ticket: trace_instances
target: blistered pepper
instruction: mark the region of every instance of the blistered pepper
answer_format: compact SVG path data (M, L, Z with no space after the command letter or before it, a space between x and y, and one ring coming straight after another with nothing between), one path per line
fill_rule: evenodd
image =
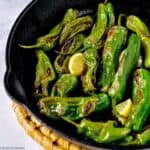
M137 33L137 35L141 36L140 37L144 35L147 36L149 35L148 27L146 25L139 17L132 15L128 16L127 19L126 26L131 30Z
M36 52L36 53L38 60L36 67L35 79L34 84L35 91L34 96L40 97L44 97L49 95L48 86L50 82L54 80L56 76L55 73L55 72L49 59L47 55L41 50L37 51Z
M143 131L142 132L137 134L135 139L133 143L135 146L135 144L138 145L142 145L149 144L150 142L150 128L149 127L147 128Z
M142 39L142 44L145 50L145 56L144 61L144 65L146 68L150 68L150 37L148 36L143 36Z
M144 22L139 18L136 16L132 15L127 18L126 26L131 30L135 32L140 36L142 43L143 46L145 51L144 65L146 68L150 68L150 40L148 28Z
M71 38L72 38L77 34L82 32L88 29L92 26L93 22L93 21L92 17L88 16L83 16L85 17L80 17L72 21L71 21L65 25L65 26L62 31L60 36L59 43L61 45L66 41Z
M115 75L116 69L118 66L118 59L120 54L122 50L122 48L125 44L127 36L127 29L125 27L121 26L113 26L109 31L107 37L102 54L102 67L98 84L101 88L101 90L106 92L108 89L110 87Z
M109 2L105 4L105 10L107 14L108 20L107 26L107 30L108 32L110 28L115 25L115 19L114 8L111 2Z
M120 57L119 64L118 68L116 73L112 84L108 92L111 98L112 98L112 102L113 106L117 103L121 101L123 97L126 90L127 86L128 79L132 71L135 67L137 65L140 54L140 50L141 44L139 37L135 34L131 34L128 40L128 45L126 49L122 52Z
M150 143L150 127L148 126L146 127L145 127L143 131L139 133L135 134L133 135L135 136L130 135L125 139L120 141L117 143L118 145L131 146L138 146L145 145Z
M83 34L79 34L77 35L73 38L66 41L62 47L60 53L56 58L54 62L54 65L57 72L62 73L66 73L70 72L68 70L68 64L71 54L73 54L78 50L80 49L83 43L84 38ZM67 55L62 55L65 54Z
M123 127L117 127L117 122L113 121L114 120L109 120L106 122L94 122L86 119L80 120L82 121L78 124L72 121L67 118L62 118L69 123L70 123L76 127L77 127L78 133L83 135L85 138L85 136L94 141L103 144L112 144L114 142L124 139L131 131L130 129Z
M85 93L92 93L96 90L95 85L96 87L95 83L96 85L96 73L98 66L98 61L99 59L97 49L93 48L88 48L84 53L85 65L85 69L81 76L82 84L83 89Z
M39 101L39 106L40 112L44 114L49 117L54 118L63 117L67 117L68 119L75 120L80 119L89 115L94 112L100 112L108 109L110 105L110 101L108 96L105 94L102 93L100 94L89 97L48 97L44 98Z
M150 115L150 72L144 69L137 69L134 73L133 86L133 90L132 94L133 104L132 108L131 113L128 120L127 127L128 127L137 132L141 131L143 127L143 126L147 119Z
M36 44L32 45L24 45L20 44L19 46L26 49L40 49L44 51L48 51L52 49L56 44L56 43L60 36L60 34L64 26L64 25L73 20L76 18L77 18L78 12L77 10L72 9L68 9L62 21L55 26L50 30L48 34L45 35L38 38L36 42Z
M105 7L104 4L100 3L98 6L97 15L97 19L95 24L94 25L90 34L84 41L84 47L86 48L90 48L92 47L97 49L101 43L101 39L105 32L107 27L107 21L108 23L107 15L105 11Z
M78 83L78 78L75 76L71 74L64 74L60 76L52 88L51 92L51 96L56 96L65 97L69 95L70 93L71 92L77 87Z

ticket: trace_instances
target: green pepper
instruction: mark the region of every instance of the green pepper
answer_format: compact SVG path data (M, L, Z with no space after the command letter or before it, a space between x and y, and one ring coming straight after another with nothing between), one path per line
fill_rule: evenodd
M128 127L137 132L141 131L143 127L143 126L150 114L150 101L149 103L150 97L150 72L144 69L137 69L134 73L133 86L133 90L132 94L133 104L132 108L131 113L128 120L127 127Z
M102 68L98 83L98 84L101 88L102 91L108 91L109 86L110 87L115 75L116 69L118 65L118 61L117 61L122 50L122 48L125 44L127 36L127 29L125 27L121 26L114 26L109 30L108 34L104 47L102 54Z
M137 134L134 144L141 145L149 144L150 142L150 128L148 128L146 129L142 132L138 134Z
M34 84L34 88L36 89L36 93L35 91L34 96L40 97L44 97L49 95L48 90L48 86L50 82L54 80L56 76L55 73L55 72L49 59L47 55L41 50L37 51L36 52L36 53L38 60L36 67L35 79Z
M84 71L81 76L82 83L83 89L85 93L90 93L95 91L96 90L95 86L96 82L96 73L98 66L98 59L99 59L97 50L94 48L91 48L87 49L84 53L85 62L85 66L86 66Z
M127 139L128 140L123 140L118 143L120 145L129 146L133 146L137 145L137 146L149 144L150 142L150 127L149 126L145 128L144 129L142 132L138 133L135 135L134 136L134 137L130 135L128 136L129 140Z
M60 73L66 73L70 72L68 70L68 63L70 58L71 53L72 54L74 54L78 49L79 51L79 47L80 49L83 43L84 38L83 34L77 34L74 38L67 40L63 46L62 47L60 53L56 58L54 64L56 71ZM70 55L63 55L63 53L65 54L69 53L67 54L70 54Z
M148 29L146 25L139 17L132 15L128 16L127 19L126 26L131 30L137 33L137 36L138 34L141 38L143 35L148 36L149 34L149 33Z
M115 25L115 17L114 10L113 6L111 2L107 3L105 5L105 10L107 14L108 18L107 29L108 32L110 28Z
M123 127L117 127L117 122L110 120L109 120L106 122L94 122L86 119L80 120L82 121L78 124L72 121L67 118L61 118L63 119L69 123L77 127L78 133L83 135L85 138L85 136L89 138L90 139L94 140L96 142L104 144L112 144L112 142L115 142L124 139L131 131L130 129Z
M65 97L69 95L71 91L72 91L77 87L78 83L78 78L75 76L71 74L64 74L62 75L61 75L54 85L51 92L51 96L56 96Z
M132 15L127 18L126 26L131 30L135 32L140 36L142 43L143 46L145 51L144 65L146 68L150 68L150 40L148 28L144 22L139 18L136 16Z
M84 41L84 47L86 48L90 48L92 47L97 49L101 43L101 39L104 34L106 30L108 20L107 19L107 15L105 11L105 8L104 4L100 3L98 6L97 15L97 19L95 25L94 25L90 34Z
M112 98L112 102L113 106L117 103L121 101L123 97L126 90L128 79L132 71L135 67L137 65L140 54L140 45L141 45L139 37L136 34L132 33L129 38L128 41L128 45L126 49L121 53L118 69L116 73L112 84L108 92L111 98Z
M69 39L74 37L75 35L88 29L92 26L93 22L93 19L89 16L83 16L85 17L80 17L71 21L65 25L65 26L62 32L61 33L59 41L60 46L61 45L66 41Z
M20 44L19 46L26 49L40 49L44 51L48 51L52 49L56 44L58 39L59 39L60 34L64 26L64 25L73 20L76 18L77 18L77 14L78 14L77 10L69 9L68 9L62 21L55 26L50 30L48 34L45 35L38 38L35 45L22 45Z
M100 112L108 109L110 105L110 101L107 95L102 93L100 94L89 97L48 97L44 98L39 101L39 106L40 112L44 114L49 117L54 118L63 117L67 117L68 119L75 120L80 119L89 115L94 112Z
M143 36L142 39L142 44L144 48L145 52L144 65L146 68L150 68L150 37L148 36Z

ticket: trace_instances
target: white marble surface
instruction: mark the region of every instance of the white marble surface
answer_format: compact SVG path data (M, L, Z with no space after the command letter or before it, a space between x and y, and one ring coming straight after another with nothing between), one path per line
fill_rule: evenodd
M42 149L38 144L25 134L24 130L20 127L13 112L11 108L11 102L5 91L3 84L3 80L5 69L5 48L8 35L13 24L19 14L22 10L31 0L0 0L0 150L6 150L4 149L11 150L15 150L15 146L17 150L19 150L19 146L21 150L40 150Z

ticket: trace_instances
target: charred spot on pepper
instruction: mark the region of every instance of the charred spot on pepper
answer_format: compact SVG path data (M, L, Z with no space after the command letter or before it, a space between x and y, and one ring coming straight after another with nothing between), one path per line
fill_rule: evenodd
M48 37L47 38L46 36L45 41L47 44L52 42L53 41L57 40L59 37L60 36L50 36Z
M68 52L69 49L72 44L73 40L73 37L72 39L68 39L63 46L61 50L63 52Z
M136 92L135 97L134 104L138 104L144 97L144 94L143 93L139 88Z
M34 91L33 96L38 96L39 95L40 96L42 92L42 85L41 84L35 89L35 93Z
M85 105L83 109L83 112L84 116L88 116L93 110L94 107L95 109L95 103L93 102L91 101L93 100L89 101L85 104Z
M47 76L50 76L51 74L51 69L49 67L47 70Z

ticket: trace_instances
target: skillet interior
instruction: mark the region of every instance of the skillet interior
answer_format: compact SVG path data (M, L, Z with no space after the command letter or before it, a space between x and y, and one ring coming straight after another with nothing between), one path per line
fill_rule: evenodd
M33 90L33 85L36 60L35 53L31 50L24 50L19 48L18 45L19 43L28 44L33 44L36 38L48 32L51 27L60 21L67 8L87 9L92 9L96 10L97 4L101 1L99 0L52 0L39 0L31 3L24 11L19 17L14 25L8 40L6 55L7 63L7 70L5 78L5 86L8 93L11 97L19 102L24 103L29 110L42 121L48 126L52 128L62 135L70 139L88 146L95 148L101 147L106 148L118 148L115 146L109 146L101 145L77 135L76 129L69 125L63 122L53 121L39 114L36 105L35 107L35 102L32 98ZM127 14L134 14L140 16L150 27L150 1L146 0L140 1L142 0L136 0L132 1L128 0L111 0L114 5L116 14L119 12ZM150 147L148 145L145 147Z

